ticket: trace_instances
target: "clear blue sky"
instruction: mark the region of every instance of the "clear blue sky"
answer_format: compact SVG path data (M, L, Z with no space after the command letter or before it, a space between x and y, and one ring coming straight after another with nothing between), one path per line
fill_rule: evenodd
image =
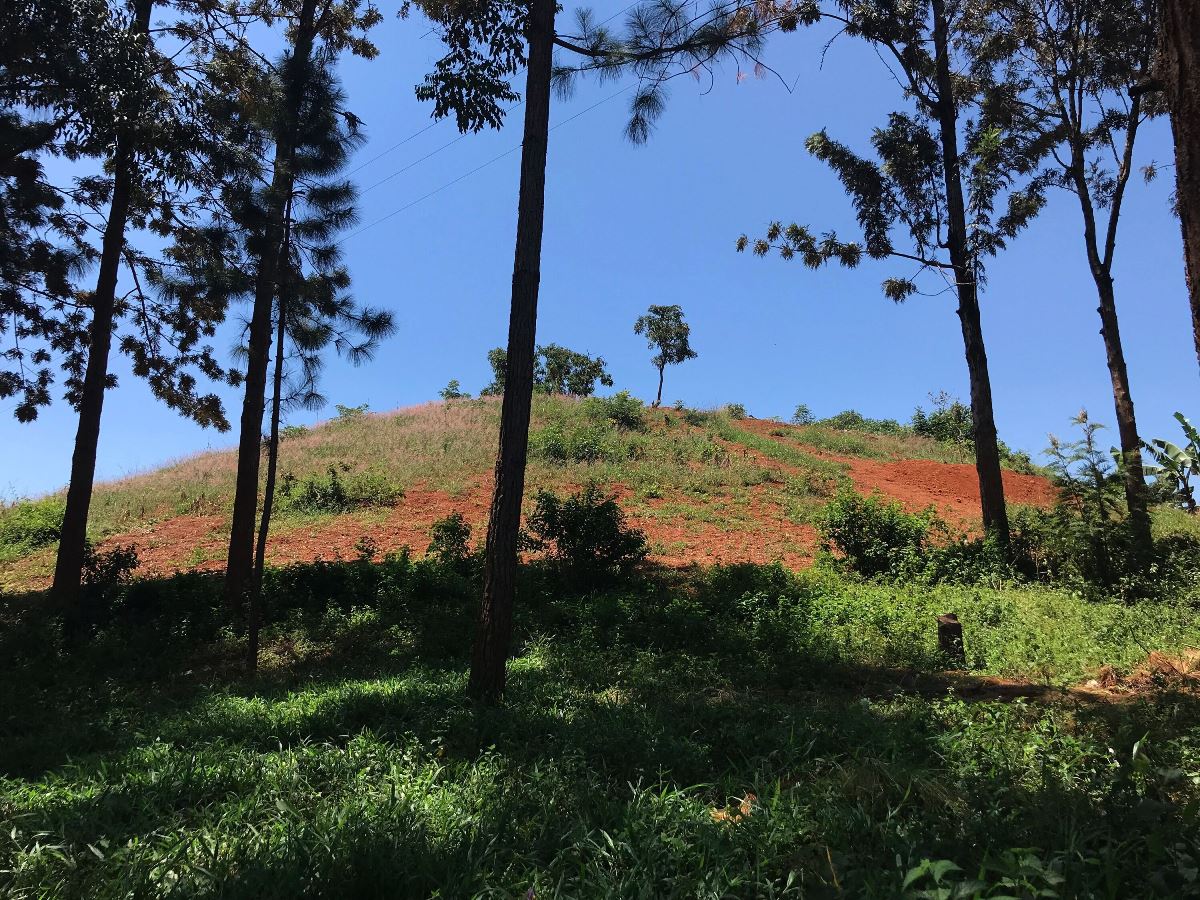
M668 372L663 399L702 408L741 401L754 416L789 416L799 401L823 417L851 407L871 416L905 419L935 389L967 397L965 362L952 298L916 297L898 308L881 296L879 282L905 269L869 261L857 270L821 269L733 252L738 233L759 234L774 217L855 235L851 206L830 171L807 156L802 141L820 128L864 151L870 130L902 102L899 89L870 50L849 39L838 40L820 63L826 30L774 37L765 57L796 90L790 92L774 77L737 79L733 65L719 71L711 90L687 77L673 80L669 107L649 145L633 147L622 136L629 94L622 93L551 133L538 339L604 356L619 388L651 400L656 383L649 352L631 326L650 303L682 304L700 357ZM345 242L358 299L393 310L399 331L359 370L333 360L323 382L329 401L384 410L431 400L452 377L473 393L488 381L487 350L506 341L519 157L515 152ZM1113 425L1112 400L1076 200L1064 192L991 268L982 307L999 430L1008 443L1036 452L1084 405L1098 421ZM1191 345L1178 224L1168 211L1173 169L1155 184L1133 183L1118 244L1117 299L1142 435L1174 436L1173 411L1192 406L1198 367ZM428 124L430 108L415 101L412 90L441 50L425 21L388 18L374 33L382 54L375 61L348 60L341 69L352 108L365 122L370 140L354 163L365 162ZM439 124L354 173L363 189L360 224L369 225L519 144L520 110L501 131L470 135L376 187L371 186L457 137L451 121ZM107 394L98 477L114 479L200 450L233 446L235 436L199 429L157 403L119 360L120 388ZM31 425L16 424L7 405L0 412L0 497L10 499L55 490L67 479L76 422L66 404L58 400ZM624 87L583 84L571 100L555 103L552 120L560 123ZM1166 121L1152 123L1144 133L1138 162L1173 162ZM330 416L331 408L290 417L299 424ZM226 389L227 409L235 422L240 400ZM602 19L626 4L595 5Z

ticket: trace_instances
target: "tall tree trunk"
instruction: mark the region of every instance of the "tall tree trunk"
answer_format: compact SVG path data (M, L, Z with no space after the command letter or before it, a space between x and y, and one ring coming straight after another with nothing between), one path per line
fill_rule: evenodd
M528 24L529 50L519 200L506 369L494 489L486 542L484 587L468 689L472 697L495 704L504 693L518 562L517 543L524 486L534 375L535 334L542 243L555 8L555 0L532 0Z
M1093 271L1098 291L1100 304L1098 308L1102 325L1101 329L1112 386L1117 424L1123 462L1123 481L1129 520L1137 550L1144 558L1152 548L1151 523L1148 507L1148 494L1133 403L1118 322L1113 281L1108 271Z
M1098 293L1101 330L1112 387L1123 465L1123 486L1137 554L1144 562L1152 551L1151 522L1148 507L1148 494L1126 362L1118 323L1112 267L1125 187L1132 171L1134 147L1141 113L1141 98L1135 96L1132 100L1126 128L1122 160L1109 206L1107 224L1102 246L1087 170L1083 131L1078 111L1073 115L1065 105L1061 107L1062 114L1072 128L1070 176L1080 203L1084 224L1084 240L1090 269Z
M257 668L260 628L264 613L262 591L266 547L272 513L279 450L281 405L284 364L284 349L286 329L284 305L281 301L277 323L270 428L267 451L267 467L262 512L256 544L248 617L248 667L252 672Z
M235 492L224 591L226 605L233 612L240 610L253 576L254 539L258 496L263 412L272 333L272 315L285 232L286 213L294 186L294 157L298 115L311 58L314 37L316 0L304 0L300 10L292 56L292 69L285 92L285 111L283 128L277 136L265 240L255 284L255 293L249 330L247 370L240 426Z
M1176 166L1176 195L1184 246L1185 271L1192 319L1195 350L1200 361L1200 0L1160 0L1160 43L1155 75L1165 92L1173 131Z
M661 405L665 366L659 366L659 373L658 388L655 402L654 403L654 408L657 408Z
M88 357L80 392L79 415L69 483L52 588L53 595L64 604L73 605L78 603L86 545L86 530L94 482L99 437L116 305L116 292L120 263L125 247L125 234L133 190L137 139L132 129L122 128L117 134L113 162L114 178L108 218L104 229L96 289L92 299L93 315L89 331ZM153 0L137 0L130 30L136 35L147 36Z
M1010 540L989 373L981 323L975 262L968 250L966 209L962 189L957 136L957 110L950 71L948 27L943 0L931 0L934 28L936 78L938 94L936 114L938 118L947 203L947 240L959 302L958 309L969 373L972 418L977 472L980 487L982 520L985 531L1004 545Z

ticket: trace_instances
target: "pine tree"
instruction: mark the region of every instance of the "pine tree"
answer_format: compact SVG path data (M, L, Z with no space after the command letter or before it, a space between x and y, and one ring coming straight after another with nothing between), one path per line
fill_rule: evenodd
M227 428L217 396L199 392L196 372L219 379L224 375L205 339L211 335L224 310L177 305L146 288L158 261L131 244L129 233L151 231L163 236L186 223L208 184L204 161L214 149L206 125L191 114L203 85L192 77L205 66L201 45L169 54L160 53L150 30L153 0L135 0L128 16L90 0L75 4L41 4L25 0L16 26L25 38L57 35L63 43L52 53L36 52L8 58L14 78L5 80L4 93L24 107L48 114L49 139L40 150L79 160L102 159L104 171L56 190L67 199L51 221L75 244L81 258L99 262L92 291L73 290L68 298L42 294L25 313L42 319L40 358L48 362L52 351L60 353L67 398L79 414L53 590L71 608L77 598L86 548L86 533L105 392L116 384L108 363L113 345L130 358L134 375L145 378L155 396L201 424ZM93 229L101 236L98 251L86 243ZM122 269L133 286L118 296ZM191 14L185 2L172 13L182 20ZM49 399L44 391L34 403Z
M1040 117L1040 126L1055 143L1052 181L1076 196L1083 219L1083 236L1088 265L1098 293L1101 330L1112 388L1123 463L1121 473L1134 541L1143 559L1151 550L1151 526L1141 448L1117 312L1113 267L1124 198L1133 172L1135 143L1142 123L1157 111L1153 102L1132 88L1148 74L1154 49L1157 14L1153 0L1089 0L1083 4L1066 0L999 0L975 5L967 23L974 54L1004 66L1023 87L1019 100Z
M326 401L316 388L326 353L330 347L356 365L370 359L378 342L395 330L391 313L355 305L347 292L351 277L342 260L337 234L355 221L356 190L352 182L336 176L361 138L355 119L344 116L344 98L325 65L313 74L311 93L301 124L301 139L297 142L296 193L286 213L284 249L274 316L275 341L270 422L267 444L267 467L262 510L256 541L249 615L248 665L252 670L257 667L259 626L262 620L262 583L266 548L274 502L282 410L286 404L319 409ZM290 378L287 364L289 359L295 364Z
M956 298L970 383L972 421L983 525L991 537L1007 545L1009 529L979 302L984 260L1001 251L1043 206L1046 182L1037 169L1050 144L1014 101L1016 89L997 69L963 53L961 9L950 19L944 0L899 5L886 0L862 4L844 3L821 14L839 22L848 34L866 39L893 63L914 109L893 113L871 139L878 161L863 158L822 131L807 140L808 151L832 168L851 197L863 235L862 243L840 241L832 232L818 238L803 226L771 224L765 237L752 242L743 234L736 247L764 255L775 247L786 260L797 256L814 269L831 260L852 268L863 258L906 260L916 265L916 275L887 279L882 286L888 299L901 303L918 291L917 274L936 273ZM896 245L903 234L908 244Z
M233 610L239 610L252 583L260 467L261 433L273 333L273 312L282 274L286 268L286 241L288 214L295 193L298 174L304 166L322 164L318 154L330 151L330 146L303 146L305 116L321 93L319 71L345 49L370 59L377 52L364 35L381 17L373 7L360 11L358 0L303 0L282 3L274 15L288 22L288 50L278 69L278 90L270 95L274 101L262 112L269 117L269 139L274 151L269 188L249 203L259 210L253 222L250 254L253 259L253 282L242 409L240 419L237 469L225 585L226 604Z
M471 695L488 703L498 702L504 688L518 560L517 551L534 378L537 306L539 289L551 86L567 95L577 75L591 72L608 79L631 73L638 79L626 135L635 142L644 142L665 105L666 83L674 73L706 71L719 57L740 54L756 60L764 35L773 30L794 30L801 15L794 3L754 2L723 4L698 15L690 5L666 0L651 0L630 11L623 37L617 38L586 11L579 12L577 36L555 33L555 0L493 0L465 5L428 0L417 3L441 29L448 51L417 89L418 98L434 101L434 117L454 115L462 132L500 126L504 116L502 104L517 99L510 80L522 64L526 66L525 109L517 226L503 400L494 489L485 550L484 589L468 690ZM574 65L553 65L554 46L574 55ZM803 16L812 15L813 6L805 4Z

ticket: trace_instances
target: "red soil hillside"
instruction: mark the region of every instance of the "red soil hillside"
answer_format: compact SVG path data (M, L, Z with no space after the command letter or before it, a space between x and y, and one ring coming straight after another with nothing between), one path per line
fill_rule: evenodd
M923 439L874 436L796 428L765 420L688 419L671 412L647 415L648 431L615 437L617 462L562 463L531 456L529 496L541 488L565 492L594 479L613 491L632 524L646 531L655 559L670 565L779 561L794 568L807 565L819 545L811 520L842 476L863 494L878 491L914 509L935 505L948 520L968 530L978 524L979 490L973 465L922 457L949 456L949 451ZM321 477L331 463L348 473L376 473L404 492L396 503L342 514L280 515L273 525L268 554L270 564L353 557L370 544L381 554L405 547L424 553L433 523L456 511L462 514L482 540L490 497L490 457L494 447L495 403L476 400L468 403L434 404L327 425L284 442L280 469L301 478ZM214 570L224 566L232 469L229 453L215 452L99 489L92 529L101 533L100 549L131 545L137 547L143 575L166 575L178 570ZM0 588L20 589L44 586L50 573L51 547L0 569ZM1005 472L1009 502L1049 506L1055 490L1043 477ZM539 401L534 431L549 421L568 428L580 419L578 404L548 398ZM624 459L620 440L636 447Z

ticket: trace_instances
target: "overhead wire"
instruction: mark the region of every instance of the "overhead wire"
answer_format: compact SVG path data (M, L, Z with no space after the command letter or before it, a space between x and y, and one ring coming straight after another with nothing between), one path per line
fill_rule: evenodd
M394 217L501 160L521 149L524 144L517 144L461 175L447 182L380 218L346 235L338 243L342 243ZM578 112L549 128L548 133L553 131L577 119L632 89L633 85L628 85Z

